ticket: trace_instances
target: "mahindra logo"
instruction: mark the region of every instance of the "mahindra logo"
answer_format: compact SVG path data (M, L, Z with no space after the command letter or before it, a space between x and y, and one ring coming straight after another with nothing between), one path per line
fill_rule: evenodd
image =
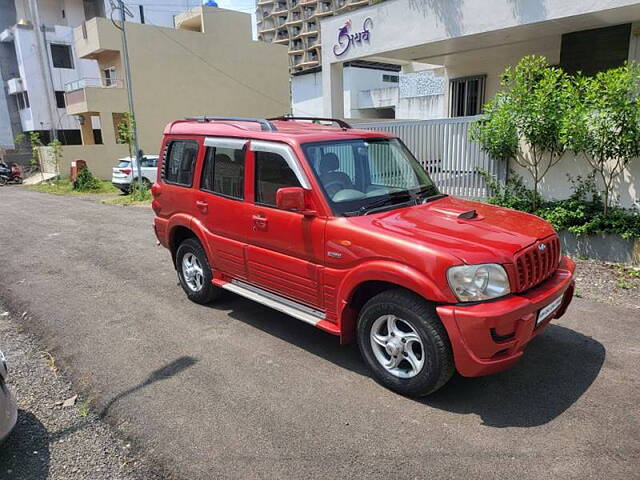
M546 245L544 244L539 244L538 247L539 251L544 252L546 249Z
M362 31L351 33L352 25L351 20L348 20L338 31L337 43L333 47L333 52L335 56L341 56L347 53L348 50L354 45L369 41L370 29L373 23L371 18L366 18L363 23Z

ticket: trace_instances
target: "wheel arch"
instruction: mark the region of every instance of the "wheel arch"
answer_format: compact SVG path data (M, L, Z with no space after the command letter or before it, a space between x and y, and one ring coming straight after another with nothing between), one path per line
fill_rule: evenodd
M176 262L176 253L179 246L182 242L189 238L194 238L199 241L208 257L210 258L207 244L204 240L205 236L199 229L197 224L191 221L183 219L180 219L185 221L178 221L170 228L169 235L169 247L175 268Z
M411 267L393 262L375 262L375 265L368 265L355 270L342 282L339 293L340 304L339 317L341 336L341 343L348 343L355 338L358 316L361 309L370 298L384 291L394 289L404 289L424 299L429 302L438 303L451 301L435 282Z

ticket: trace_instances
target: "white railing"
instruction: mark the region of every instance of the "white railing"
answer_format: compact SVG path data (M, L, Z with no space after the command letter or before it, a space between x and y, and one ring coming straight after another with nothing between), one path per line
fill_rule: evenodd
M124 83L122 79L96 78L83 78L74 81L68 82L65 86L65 92L70 92L81 89L89 87L94 88L124 88Z
M506 179L507 167L505 162L493 159L482 151L479 144L470 140L468 135L472 123L479 118L478 116L427 120L405 121L393 121L358 123L352 120L352 124L358 128L393 133L401 139L414 154L443 192L461 197L482 199L487 197L490 193L480 171L487 171L501 182Z

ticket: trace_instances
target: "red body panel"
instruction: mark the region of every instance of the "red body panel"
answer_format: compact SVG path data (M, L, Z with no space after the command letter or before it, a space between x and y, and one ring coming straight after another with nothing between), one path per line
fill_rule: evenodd
M537 312L560 296L564 297L563 305L549 318L556 318L563 314L573 295L574 262L565 257L552 275L534 288L496 300L472 304L459 304L447 283L446 270L455 265L489 263L501 263L508 273L512 291L517 291L515 259L518 253L538 242L553 239L556 233L548 223L532 215L480 203L449 197L427 203L364 216L334 217L301 148L302 143L327 140L391 136L370 131L344 130L294 122L276 122L278 132L265 132L250 123L201 123L179 121L166 127L163 149L169 139L195 138L200 146L192 188L187 188L160 182L153 187L156 234L161 244L171 249L176 227L190 228L203 244L215 273L214 283L220 285L237 278L324 312L326 317L316 325L348 341L353 337L357 312L350 307L354 292L366 282L384 282L408 289L434 303L451 341L456 367L463 376L474 376L488 374L507 368L519 359L527 343L542 331L549 320L534 329ZM244 200L236 200L202 191L198 188L204 155L204 137L241 138L285 143L292 148L312 187L304 192L306 207L314 216L257 204L254 200L254 154L246 148ZM478 215L469 219L459 218L460 214L475 209Z

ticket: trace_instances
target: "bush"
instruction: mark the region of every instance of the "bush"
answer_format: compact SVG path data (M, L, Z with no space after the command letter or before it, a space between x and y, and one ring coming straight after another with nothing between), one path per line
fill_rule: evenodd
M533 203L534 192L525 186L521 177L511 171L506 184L502 185L485 172L482 172L493 195L488 199L488 203L523 211L534 214L550 222L556 230L565 230L579 236L601 233L610 233L617 234L627 239L634 238L640 238L640 213L630 210L615 206L610 208L606 216L603 210L604 203L596 185L594 173L585 178L579 176L574 179L567 175L572 186L572 194L567 200L542 201L539 197L537 202Z
M87 167L83 167L78 173L77 178L74 184L74 189L78 191L85 192L89 192L99 190L103 187L99 179L94 176Z

